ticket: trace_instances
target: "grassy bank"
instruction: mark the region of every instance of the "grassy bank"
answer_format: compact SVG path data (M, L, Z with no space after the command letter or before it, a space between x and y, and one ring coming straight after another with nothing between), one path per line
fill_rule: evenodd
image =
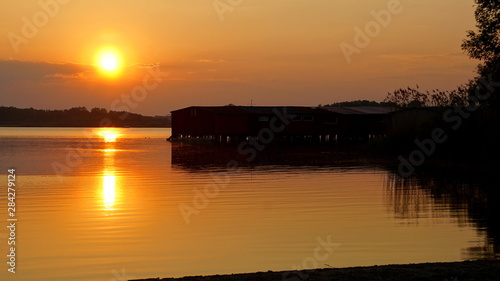
M177 280L190 281L234 281L238 280L249 281L298 281L307 280L324 281L328 280L343 281L379 280L396 281L406 280L413 281L429 280L434 281L457 281L476 280L487 281L500 280L500 261L468 261L462 262L440 263L411 264L405 265L391 265L364 267L342 268L335 269L331 268L304 271L298 272L294 271L288 272L262 272L242 274L221 275L207 276L197 276L177 278L162 278L136 279L133 281L150 281L154 280L165 281L173 281Z

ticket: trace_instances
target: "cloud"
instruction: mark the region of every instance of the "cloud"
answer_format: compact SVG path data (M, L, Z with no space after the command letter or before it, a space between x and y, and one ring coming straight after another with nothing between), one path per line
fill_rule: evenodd
M49 78L53 78L68 79L80 79L85 78L85 74L83 73L65 74L57 73L55 74L48 75L45 77Z
M140 69L149 69L156 68L160 66L160 63L157 62L157 63L138 64L132 65L135 67L136 67Z
M95 71L93 66L89 65L73 63L56 63L41 61L23 61L10 59L12 60L0 60L0 81L13 81L28 80L35 81L40 80L68 78L82 78Z
M12 59L4 60L0 59L0 82L30 81L37 82L59 79L83 80L87 79L91 79L95 77L97 71L95 66L86 64L72 63L66 63L41 61L19 60ZM142 70L159 67L160 63L144 63L142 64L136 64L128 66L126 69L132 71L135 69Z
M222 59L198 59L200 60L196 60L195 62L202 63L221 63L226 61Z
M382 54L377 57L384 59L388 59L398 61L409 61L413 62L432 61L441 61L454 59L459 58L466 57L465 53L455 52L451 52L447 53L432 53L428 54L406 53Z
M418 54L413 53L403 54L387 54L379 55L377 58L387 66L395 70L401 74L409 75L422 74L426 74L430 76L440 75L455 74L458 72L470 74L475 68L476 62L471 60L463 60L467 57L465 54L457 52L450 52L448 53Z

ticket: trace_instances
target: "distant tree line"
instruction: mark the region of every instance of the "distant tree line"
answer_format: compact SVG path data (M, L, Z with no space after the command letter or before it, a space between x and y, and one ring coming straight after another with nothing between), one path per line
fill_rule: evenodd
M337 102L330 104L324 104L326 105L319 104L318 107L351 107L366 106L387 107L396 107L397 105L396 103L392 102L385 102L387 101L380 102L365 100L354 100L356 101L351 101Z
M86 107L75 107L63 110L46 110L30 108L21 108L0 106L0 126L57 127L121 127L125 126L132 127L171 127L171 120L170 116L145 116L124 111L109 111L104 108L93 108L89 111Z

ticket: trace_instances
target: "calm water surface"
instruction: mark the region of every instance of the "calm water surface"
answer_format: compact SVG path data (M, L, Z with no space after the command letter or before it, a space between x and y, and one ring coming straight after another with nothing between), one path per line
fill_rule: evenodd
M328 164L307 162L280 166L281 157L295 158L280 150L275 162L241 163L237 169L227 169L221 163L241 158L234 148L223 148L225 156L217 160L212 148L205 152L204 147L174 144L164 141L170 134L170 129L34 128L0 128L0 209L0 225L0 252L6 262L7 248L7 168L15 168L17 176L17 262L16 274L7 273L7 264L0 266L0 280L124 280L131 278L159 277L278 270L329 265L334 267L465 260L471 258L498 257L498 224L491 214L497 209L491 204L499 200L488 198L499 195L491 190L499 184L494 175L482 176L480 181L461 179L449 174L427 176L403 180L395 175L391 169L364 161L332 161ZM321 252L321 260L313 258L320 239L336 244L332 252ZM339 156L323 150L322 159ZM206 188L210 198L200 196Z

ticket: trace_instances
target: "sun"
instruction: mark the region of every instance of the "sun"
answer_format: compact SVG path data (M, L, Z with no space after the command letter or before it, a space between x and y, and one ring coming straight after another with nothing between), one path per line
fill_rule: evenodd
M117 49L113 48L103 48L96 56L96 64L101 72L103 74L110 77L115 77L119 75L122 69L122 58L120 53Z

